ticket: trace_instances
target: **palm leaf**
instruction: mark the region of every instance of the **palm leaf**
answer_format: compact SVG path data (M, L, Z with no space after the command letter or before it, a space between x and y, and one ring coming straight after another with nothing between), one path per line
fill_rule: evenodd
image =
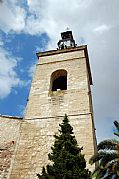
M119 122L115 120L114 123L115 126L119 133Z
M98 150L96 154L91 157L89 161L90 164L93 164L98 162L99 165L97 166L96 164L96 169L93 171L92 176L92 177L96 177L94 178L98 179L102 178L105 179L113 178L118 179L119 177L119 141L114 139L108 139L103 141L98 144L97 149ZM114 121L114 124L116 128L117 132L113 133L119 137L119 123L116 121Z
M92 173L92 177L98 179L99 179L104 176L106 175L107 171L107 169L103 167L98 165L94 171Z
M105 140L99 143L97 147L98 151L101 150L105 150L103 149L108 150L116 150L116 146L118 143L118 141L114 139L110 140L109 138L109 140Z
M113 133L119 137L119 122L118 121L114 121L114 124L116 128L117 132L115 132Z
M100 151L98 152L90 158L89 162L91 165L99 161L104 157L106 157L104 156L108 153L105 151Z
M116 152L110 152L112 153L108 153L101 158L100 161L100 165L104 166L105 168L110 162L114 161L114 163L117 159L117 157L118 157Z

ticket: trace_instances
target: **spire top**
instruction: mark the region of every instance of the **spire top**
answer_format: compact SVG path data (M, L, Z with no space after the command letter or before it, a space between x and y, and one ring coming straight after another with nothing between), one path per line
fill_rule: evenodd
M68 27L67 26L66 31L69 31L71 29Z

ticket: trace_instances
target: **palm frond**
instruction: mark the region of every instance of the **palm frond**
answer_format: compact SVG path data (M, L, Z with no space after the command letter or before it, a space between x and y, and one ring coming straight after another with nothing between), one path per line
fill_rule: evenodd
M114 121L114 124L116 128L117 132L114 132L115 135L119 137L119 122L118 121Z
M115 179L119 179L114 177L115 175L112 173L108 173L102 178L105 179L113 179L111 178Z
M99 143L97 147L98 151L101 150L105 150L103 149L108 150L116 150L116 146L118 143L118 141L114 139L110 139L112 140L109 139L107 140L105 140Z
M116 152L110 152L112 153L108 153L101 158L100 161L100 165L104 166L105 167L107 165L109 165L107 164L112 162L113 160L115 163L118 157Z
M114 123L115 126L119 133L119 122L115 120Z
M107 171L107 169L103 167L98 165L92 173L92 177L98 179L99 179L104 176L106 175Z
M104 156L108 153L105 151L100 151L98 152L90 158L89 162L90 164L94 164L94 163L99 161L104 157L106 157Z
M119 132L114 132L114 136L115 135L119 137Z
M98 150L97 153L92 156L89 161L90 164L98 163L98 165L96 165L96 169L94 171L93 170L92 177L95 177L97 179L103 178L104 179L114 178L115 179L119 178L119 141L115 139L108 139L103 141L98 144L97 149ZM114 124L115 126L117 131L114 134L118 136L119 138L119 122L115 121L114 120Z
M112 173L113 173L119 176L119 162L114 160L110 162L106 165L107 169L108 167L111 172Z

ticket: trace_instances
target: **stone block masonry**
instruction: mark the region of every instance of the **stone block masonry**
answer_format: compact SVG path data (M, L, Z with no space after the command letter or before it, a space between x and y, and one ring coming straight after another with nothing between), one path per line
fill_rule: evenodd
M58 117L45 118L41 118L41 119L36 118L32 120L26 120L22 122L21 131L21 135L19 143L19 145L14 163L13 170L11 174L10 179L15 179L16 177L20 179L28 179L30 178L37 179L36 174L37 173L41 172L42 167L48 164L49 163L48 159L48 155L51 151L51 147L54 142L54 138L53 135L58 133L59 124L61 123L64 116L60 117L56 116ZM89 166L88 161L94 151L93 132L89 132L93 129L92 124L91 120L92 120L91 114L84 115L70 116L69 117L70 123L73 127L74 131L74 133L78 142L79 146L84 148L83 153L87 155L85 157L87 161L87 167L93 170L93 166Z
M70 48L59 50L54 50L45 52L37 53L38 61L34 75L24 118L19 125L19 119L15 124L19 126L16 130L16 136L14 131L12 137L7 141L17 141L17 144L15 148L13 143L11 143L11 148L16 151L12 153L14 157L10 156L11 163L9 171L8 179L37 179L36 173L41 172L43 166L45 166L49 163L48 158L48 154L51 150L51 147L54 142L54 134L58 132L59 125L66 114L68 115L70 123L73 127L74 131L79 147L83 147L83 152L85 156L87 163L87 167L91 170L93 170L94 166L90 166L88 163L89 158L95 153L96 149L95 126L94 128L93 112L90 85L92 85L92 80L88 56L87 47L85 46L78 47ZM67 84L64 84L68 87L64 90L57 88L57 90L53 90L52 86L57 79L63 76L65 80L61 82ZM10 132L12 135L12 130Z
M19 136L19 132L21 120L21 118L17 118L8 116L0 116L0 179L7 179L10 173L12 163L15 153L15 147L17 143Z

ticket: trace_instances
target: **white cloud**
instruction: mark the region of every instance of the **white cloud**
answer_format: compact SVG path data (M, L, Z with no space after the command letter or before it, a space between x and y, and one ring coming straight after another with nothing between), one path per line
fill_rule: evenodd
M60 37L59 36L60 32L65 30L67 26L72 30L75 37L77 43L80 44L82 37L88 45L89 49L89 54L91 63L94 82L93 90L94 108L98 138L99 141L104 138L113 136L112 131L113 121L118 118L119 110L118 106L119 102L119 84L117 78L119 76L119 72L118 68L119 64L119 56L118 52L119 42L118 34L119 26L119 19L118 21L119 13L118 8L119 4L119 0L115 0L114 2L106 0L106 1L79 0L69 1L71 0L65 1L61 0L59 1L55 0L39 1L37 0L33 1L29 0L29 7L36 16L36 19L37 25L34 31L39 29L47 33L50 38L48 49L56 48L56 44ZM30 25L32 26L32 21Z
M22 84L22 82L17 75L16 71L15 70L16 65L17 67L17 62L15 58L11 56L11 55L8 51L4 50L1 46L0 49L0 99L2 99L8 96L11 92L12 88L18 86L18 85L21 86Z
M28 70L28 75L31 79L33 76L35 68L35 64L32 64Z
M8 0L0 4L0 29L7 33L10 31L19 32L23 30L25 25L25 16L26 18L25 10L19 6L17 5L17 1L13 0L12 2L8 2L10 1Z
M106 0L105 1L99 0L95 1L91 0L59 0L27 0L28 7L28 11L20 5L19 0L7 1L0 5L0 26L2 30L6 32L13 31L18 33L23 32L33 35L39 35L46 32L50 39L47 49L52 49L56 48L56 44L60 37L59 35L61 31L63 31L68 27L72 30L77 43L80 44L82 38L87 43L89 48L89 54L92 68L92 72L94 81L93 93L94 103L94 109L97 127L98 138L101 139L105 136L106 137L111 135L112 123L115 119L118 119L119 113L118 105L119 103L119 84L118 80L119 72L118 68L119 64L119 55L118 51L119 43L119 39L118 35L119 29L119 13L118 9L119 5L119 0L112 1ZM14 69L15 63L13 59L10 69ZM19 83L16 78L16 83ZM14 86L14 84L10 86Z
M21 116L24 116L25 110L25 106L23 105L18 105L17 107L19 111Z
M94 29L95 32L104 33L102 32L107 31L111 28L110 27L104 24L95 28Z
M1 35L0 38L0 46L3 46L4 45Z

